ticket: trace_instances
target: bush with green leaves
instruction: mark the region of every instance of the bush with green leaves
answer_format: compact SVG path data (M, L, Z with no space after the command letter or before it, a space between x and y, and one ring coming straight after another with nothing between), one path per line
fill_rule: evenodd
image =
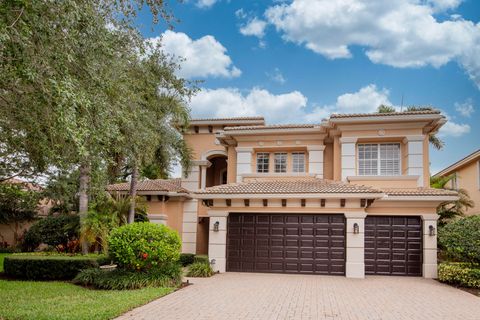
M172 264L162 268L158 268L146 271L137 271L121 269L117 269L109 271L97 268L93 268L82 270L75 278L73 282L80 285L93 287L97 289L114 290L124 290L137 289L147 287L177 287L181 284L182 274L180 265L176 264Z
M480 215L462 218L449 223L443 227L439 229L438 236L439 245L445 255L449 258L458 261L474 263L480 263Z
M441 263L438 267L438 279L442 282L457 285L464 287L480 288L480 265L476 265L468 263L447 262Z
M197 262L195 262L189 266L187 276L192 277L208 277L213 276L214 272L209 263Z
M194 261L192 262L197 263L201 263L210 264L210 261L208 256L206 255L195 255L194 257Z
M194 263L194 260L195 254L189 253L181 253L180 256L179 263L184 267L185 267Z
M126 225L113 229L108 240L110 256L120 267L129 270L136 270L141 271L159 267L162 268L178 262L180 255L181 241L177 232L165 226L146 222L139 222Z
M97 255L89 255L85 256L77 255L70 256L66 255L40 255L15 254L10 256L5 257L4 264L4 271L7 276L20 279L37 280L69 280L74 278L80 270L99 266L105 260L105 256Z
M79 238L80 226L80 220L78 215L70 215L60 214L62 215L50 216L39 220L31 226L24 236L23 247L24 251L33 251L42 243L55 247L60 247L67 248L70 241L76 240Z

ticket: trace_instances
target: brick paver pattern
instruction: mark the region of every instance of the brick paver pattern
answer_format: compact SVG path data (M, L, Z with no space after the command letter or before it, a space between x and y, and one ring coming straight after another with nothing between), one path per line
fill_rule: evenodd
M135 309L118 318L122 320L143 319L226 319L230 320L243 319L328 319L363 320L391 319L400 320L429 319L427 320L446 319L480 320L480 298L468 293L440 283L434 280L410 277L390 277L370 276L365 279L349 279L339 276L294 275L242 273L225 273L209 278L190 278L191 285L141 307Z

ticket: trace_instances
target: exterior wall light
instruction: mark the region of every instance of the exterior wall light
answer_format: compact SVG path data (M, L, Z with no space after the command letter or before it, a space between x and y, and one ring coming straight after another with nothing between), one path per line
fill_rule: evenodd
M358 223L354 223L353 228L353 232L354 234L358 234L359 232L359 227Z
M430 225L429 228L429 234L430 236L434 236L436 235L436 231L434 226L432 225Z
M213 230L214 232L218 232L219 230L219 223L220 225L219 221L216 221L213 225Z
M216 263L216 259L211 259L210 263L213 267Z

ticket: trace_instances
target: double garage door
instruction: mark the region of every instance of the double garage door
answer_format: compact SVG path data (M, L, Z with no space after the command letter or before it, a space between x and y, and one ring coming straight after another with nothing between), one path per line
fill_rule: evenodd
M320 215L231 213L228 218L227 243L227 271L318 274L335 275L345 275L346 240L345 219L343 214ZM421 275L421 228L420 219L415 217L367 217L365 231L365 256L366 274Z

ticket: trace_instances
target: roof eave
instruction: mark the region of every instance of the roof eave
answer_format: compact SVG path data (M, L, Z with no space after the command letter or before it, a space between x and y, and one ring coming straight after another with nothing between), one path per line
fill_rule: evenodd
M385 193L314 193L267 193L204 193L198 192L193 195L193 198L198 199L269 199L343 199L378 199L383 197Z

